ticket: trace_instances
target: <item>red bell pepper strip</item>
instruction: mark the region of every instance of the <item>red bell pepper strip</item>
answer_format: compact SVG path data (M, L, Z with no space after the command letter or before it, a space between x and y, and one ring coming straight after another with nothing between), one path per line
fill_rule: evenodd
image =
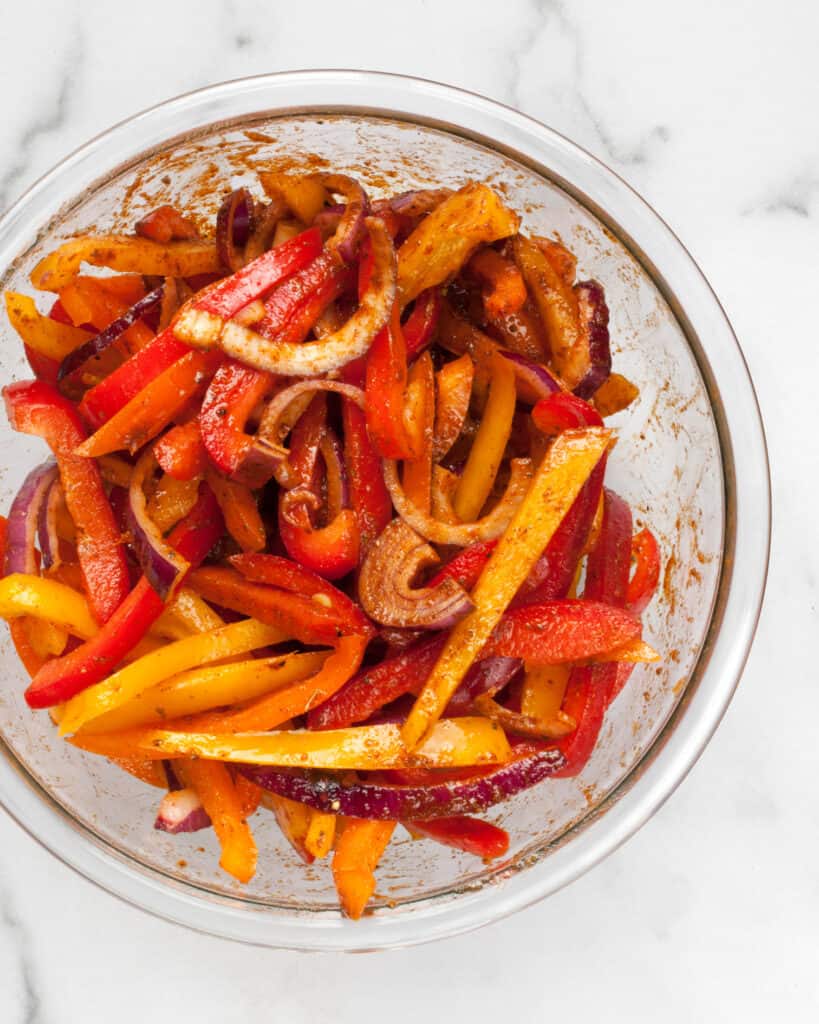
M314 260L322 251L322 239L318 228L310 228L305 231L265 252L232 275L209 287L205 293L194 298L193 307L229 320L244 307Z
M106 677L139 642L166 607L144 575L98 634L68 654L47 663L35 676L25 694L28 704L33 708L47 707L63 702ZM169 536L168 543L193 567L200 563L223 533L224 523L214 496L204 483L200 487L198 503Z
M362 670L328 700L308 713L307 724L311 730L342 728L365 721L381 708L407 693L418 693L435 664L446 640L446 636L436 635L413 645L394 657Z
M332 610L310 598L266 585L250 582L235 570L216 566L206 566L189 573L188 585L202 596L205 600L255 618L264 623L275 626L304 643L334 645L341 636L356 633Z
M291 276L272 293L265 302L265 315L255 329L265 337L290 343L297 343L304 340L326 307L355 284L354 271L342 264L334 251L326 250L311 263Z
M557 434L564 430L603 425L602 418L595 408L582 399L568 392L556 392L537 402L532 411L532 418L539 430L548 435Z
M99 468L93 460L75 455L74 450L86 439L86 432L73 404L52 387L41 381L15 383L3 389L7 414L13 429L45 438L57 458L66 504L76 528L78 554L86 593L94 615L101 622L107 622L131 589L124 547L103 484Z
M437 288L430 288L420 293L414 302L412 310L403 325L403 330L407 362L412 361L426 348L431 344L438 324L442 303L440 292Z
M248 367L232 360L222 364L213 378L205 395L199 417L199 428L203 444L214 465L224 473L251 487L262 486L271 474L266 470L263 480L245 465L246 458L253 446L253 438L245 432L245 425L253 410L272 387L274 379L271 374Z
M366 370L367 424L370 436L376 449L382 457L394 459L409 459L417 455L417 445L407 429L404 421L405 395L407 384L407 357L405 343L397 305L389 322L376 336L368 353Z
M194 419L185 424L173 427L154 444L154 455L162 470L176 480L192 480L204 473L208 462L207 452L202 442L198 420Z
M365 413L349 399L342 398L342 420L344 439L344 453L351 506L357 518L359 529L359 560L363 559L371 543L378 537L392 517L392 503L383 478L380 458L373 445L368 433Z
M626 596L626 606L634 615L640 615L650 601L658 585L661 565L659 548L656 540L650 530L645 528L631 538L631 555L635 562L634 572L628 584Z
M509 836L506 831L488 822L467 816L452 816L404 823L411 833L475 855L487 861L507 854L509 846Z
M143 348L128 359L124 363L87 392L80 403L80 411L89 424L96 429L118 412L144 388L190 350L189 346L175 338L171 329L167 328Z
M235 555L230 558L230 563L252 582L262 583L311 598L331 609L343 625L346 632L368 637L374 633L373 627L358 605L345 594L319 575L291 560L278 556L260 553Z
M555 774L559 777L576 776L586 764L596 744L606 708L629 676L615 662L574 668L571 673L561 709L577 721L577 729L557 744L566 759L565 765ZM589 554L584 597L591 600L602 600L621 607L625 605L628 583L631 536L631 513L626 503L611 491L605 489L603 520L598 538Z
M152 211L135 224L135 232L141 236L163 244L176 240L191 240L199 237L196 226L171 205L162 205Z
M292 430L289 461L295 479L299 481L297 488L279 495L278 520L280 538L291 558L322 576L331 579L340 579L357 566L359 557L360 530L355 512L344 508L323 528L314 527L309 505L319 492L317 473L319 446L326 429L326 396L318 394ZM297 500L301 489L305 500Z

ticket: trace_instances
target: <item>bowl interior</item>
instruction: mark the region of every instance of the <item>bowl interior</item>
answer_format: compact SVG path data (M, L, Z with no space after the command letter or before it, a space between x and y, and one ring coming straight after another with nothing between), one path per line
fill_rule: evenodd
M649 748L679 700L705 641L720 575L724 516L723 482L719 444L710 402L684 332L652 280L624 245L589 210L544 176L500 153L446 131L373 116L306 115L275 117L260 115L239 125L222 123L169 143L114 173L62 211L52 223L32 226L41 236L4 274L2 288L31 292L26 275L43 252L78 232L129 229L143 212L160 202L174 202L212 219L225 189L243 184L258 194L256 168L330 168L358 176L374 196L399 190L482 179L495 186L522 215L525 231L559 236L578 257L578 274L602 281L609 303L616 369L640 386L639 402L611 421L620 433L607 481L632 504L637 522L649 524L660 541L666 565L658 597L645 615L645 637L664 654L660 666L640 666L608 713L597 749L580 778L547 782L488 813L512 834L508 859L488 866L472 857L403 834L391 844L378 872L378 915L408 914L412 901L479 888L545 854L603 802ZM174 880L197 899L229 900L237 908L321 918L335 913L336 899L327 863L303 867L264 810L252 820L260 848L259 874L243 889L219 870L217 846L210 832L172 838L151 828L160 794L99 759L80 753L57 738L46 712L31 713L21 697L27 681L4 629L0 645L5 680L0 691L0 734L18 763L85 832L120 855L134 870ZM0 507L6 510L25 473L46 454L40 441L11 433L3 417L0 438L6 456L0 475ZM0 374L3 382L28 376L19 342L3 317Z

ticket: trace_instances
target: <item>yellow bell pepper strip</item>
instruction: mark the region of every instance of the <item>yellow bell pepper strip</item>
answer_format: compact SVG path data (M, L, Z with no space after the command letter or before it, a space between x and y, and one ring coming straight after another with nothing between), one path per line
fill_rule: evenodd
M63 323L42 314L38 311L33 299L22 294L6 291L5 296L6 308L10 323L27 346L42 355L59 363L71 352L92 338L92 334L86 330Z
M106 267L122 272L165 277L192 277L197 275L218 273L222 270L215 243L210 241L181 241L162 244L135 236L111 235L107 236L82 236L65 243L42 259L35 267L30 276L31 284L39 290L58 292L76 276L83 262Z
M98 633L99 627L91 612L84 596L66 585L52 579L15 573L0 579L0 617L10 620L23 616L29 616L55 624L84 639L88 639Z
M309 865L314 861L315 855L307 850L306 841L314 813L312 809L305 805L270 792L262 790L261 804L272 812L285 838L303 862Z
M219 365L222 356L217 352L203 352L191 351L179 358L142 389L75 450L78 456L97 457L121 450L136 451L153 438L173 420L191 398L202 390Z
M225 625L224 621L198 594L186 587L182 587L172 598L156 625L167 617L174 619L184 625L188 631L187 635L194 633L206 633L220 628Z
M186 763L182 772L184 782L195 790L211 821L221 846L220 867L243 883L249 882L255 873L257 862L257 848L250 829L246 821L241 799L231 775L226 766L215 761L191 760Z
M147 756L157 758L191 757L242 765L364 771L413 767L432 768L454 768L501 764L510 758L511 749L502 728L483 717L462 717L439 720L416 752L410 753L403 744L399 727L391 723L359 726L338 730L310 731L305 730L233 733L197 733L146 728L99 734L75 733L70 742L83 749L106 756Z
M147 515L163 536L191 511L198 498L199 479L178 480L166 474L159 479L153 492L146 505Z
M151 687L174 675L200 665L280 642L286 638L279 629L248 619L225 626L210 633L195 635L165 646L89 687L69 700L60 727L61 735L79 730L89 722L114 709L121 707Z
M305 849L316 859L322 859L327 856L333 846L336 831L337 815L311 810L309 825L304 840Z
M243 709L201 715L187 722L184 727L188 730L199 732L234 732L263 731L279 727L287 720L307 712L333 695L353 676L360 666L368 640L359 636L339 638L336 650L329 656L316 674L293 685L261 697Z
M375 869L396 827L397 822L346 818L337 844L332 863L333 877L343 911L350 919L359 920L375 890Z
M591 428L581 431L566 431L555 440L538 469L527 493L483 570L471 595L475 608L452 629L445 647L403 727L402 734L409 750L415 749L441 715L450 698L497 625L505 610L532 569L593 469L606 452L612 436L611 431L599 428Z
M461 521L473 521L478 518L494 484L511 432L517 397L514 370L511 363L496 353L492 359L491 380L488 399L480 425L472 445L468 459L455 494L453 505L455 512Z
M328 194L322 183L309 175L295 175L282 172L260 171L258 175L259 181L266 194L272 198L282 197L289 208L303 224L310 224L328 201Z
M524 680L521 692L521 713L540 722L546 722L559 716L570 673L571 666L566 664L550 665L534 665L526 664Z
M266 531L254 496L250 488L243 484L226 478L213 471L208 471L206 478L215 496L224 517L227 531L244 552L258 552L264 550L266 543Z
M51 622L32 618L27 621L26 626L33 649L42 659L62 655L68 639L68 632Z
M314 675L320 670L326 658L326 652L309 652L273 656L262 659L252 659L192 669L173 676L143 692L127 703L89 722L83 729L83 735L155 725L187 715L193 715L216 708L252 700L279 688Z
M432 210L402 244L398 253L398 296L402 307L426 289L443 283L461 268L471 251L482 243L488 243L516 234L520 218L503 204L497 193L482 183L470 182L462 188L445 199Z
M417 451L404 463L402 481L404 491L416 507L428 515L431 510L431 496L435 410L435 374L430 352L424 352L409 369L406 397L407 408L405 419L409 421L411 434L418 439Z

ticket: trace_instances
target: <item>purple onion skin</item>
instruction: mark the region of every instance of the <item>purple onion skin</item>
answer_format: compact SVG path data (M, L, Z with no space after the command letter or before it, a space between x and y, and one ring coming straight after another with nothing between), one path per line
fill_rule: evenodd
M253 219L252 200L250 197L243 197L237 205L234 212L233 221L233 243L238 247L243 247L247 242L250 236Z
M236 765L239 771L261 787L324 812L381 820L421 820L454 815L478 813L535 785L559 771L565 764L565 758L557 748L551 746L500 766L484 775L469 779L452 780L428 785L394 785L360 782L344 785L334 776L297 769L281 769L249 765Z
M194 790L182 788L170 791L162 800L158 814L154 824L154 829L172 834L177 834L202 830L211 826L211 820Z
M521 401L534 405L537 401L561 390L561 386L551 372L544 366L535 362L520 354L505 350L501 350L501 355L512 363L515 371L516 385L518 396Z
M573 390L575 395L583 399L590 399L601 385L609 378L612 364L609 329L609 312L603 287L598 281L590 280L578 284L575 288L578 298L583 330L588 348L588 368L583 377Z
M15 573L35 574L38 570L35 554L34 541L37 531L41 507L45 502L52 484L57 478L58 471L55 463L49 461L35 468L28 474L15 497L10 510L7 523L6 552L3 568L3 576Z
M216 242L219 258L223 266L234 272L240 268L241 259L236 250L244 247L251 233L253 222L253 199L247 189L241 188L230 193L222 203L217 214L216 231Z
M57 502L60 498L60 481L55 478L49 486L45 498L40 505L37 522L37 536L42 558L42 568L49 569L59 560L59 538L56 531L55 515Z
M128 522L132 537L132 542L142 569L149 583L163 600L167 599L177 580L179 573L177 566L165 559L154 547L148 533L142 525L132 506L129 503L128 514Z
M522 667L522 660L501 656L490 656L474 664L451 698L445 712L446 717L468 714L475 699L483 694L500 690L510 682Z
M131 326L161 303L164 292L164 283L150 292L132 306L120 317L113 321L101 332L68 354L60 365L57 377L60 382L81 368L89 359L99 355L121 336Z

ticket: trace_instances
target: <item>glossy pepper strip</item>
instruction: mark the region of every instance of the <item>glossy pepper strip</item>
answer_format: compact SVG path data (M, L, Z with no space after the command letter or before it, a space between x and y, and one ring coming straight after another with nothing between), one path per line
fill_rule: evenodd
M356 285L353 271L342 264L338 256L330 250L325 250L310 264L294 274L278 287L265 301L265 315L255 328L265 337L282 342L297 343L305 339L326 307L343 293Z
M374 632L373 627L358 605L345 594L319 575L288 559L270 554L243 554L230 557L231 564L249 580L258 583L262 583L311 598L316 604L332 610L345 633L371 637Z
M178 480L192 480L204 473L208 460L207 452L202 442L198 420L194 419L185 424L174 426L154 444L154 455L162 470L171 477Z
M568 392L557 392L537 402L532 411L532 418L539 430L548 435L555 434L567 429L574 429L586 426L603 426L602 418L595 408L582 399Z
M644 528L631 539L631 554L635 564L634 572L627 586L626 606L634 615L640 615L651 600L658 584L661 565L659 546L650 530Z
M269 471L262 477L242 472L246 458L253 446L253 438L245 432L245 426L250 415L273 385L273 376L230 360L220 366L209 386L204 398L199 416L200 432L205 449L216 467L224 473L251 487L262 486L269 478Z
M396 305L388 324L376 336L368 353L366 369L367 427L376 449L382 457L401 459L413 458L417 454L414 440L408 431L404 420L405 396L407 384L407 360L405 343L398 310Z
M94 457L121 450L136 451L159 434L177 415L191 399L203 390L205 384L216 371L222 358L220 353L191 351L167 368L136 395L77 449L78 454Z
M84 639L92 637L98 633L99 628L82 594L57 580L20 573L13 573L0 580L0 617L9 620L30 616L59 626Z
M344 452L351 505L357 519L359 528L359 559L363 559L370 545L382 531L392 517L392 503L383 479L380 459L367 432L366 415L355 403L342 397L342 419L344 439Z
M91 339L92 334L86 330L74 326L70 323L64 323L39 313L33 300L28 296L8 291L5 294L6 308L10 323L26 345L41 355L59 363L71 352Z
M548 543L588 477L607 449L611 436L609 431L593 428L585 431L564 433L554 442L537 471L528 491L493 553L471 595L475 608L454 627L439 660L405 723L402 734L408 747L412 749L423 739L432 724L439 718L451 697Z
M344 913L353 920L359 920L375 890L375 869L396 827L396 822L346 818L337 844L332 863L334 881Z
M415 506L428 515L431 510L431 500L435 407L435 373L430 353L423 353L409 370L407 398L411 411L410 418L416 423L413 432L418 439L416 457L404 463L402 482L405 493Z
M404 823L412 835L430 839L445 845L476 855L486 861L505 855L509 847L509 836L507 832L491 823L467 816L454 816L418 821L410 821Z
M292 431L289 461L293 477L297 482L294 488L279 495L278 518L279 536L291 558L327 579L340 579L358 565L360 535L357 516L352 509L343 509L324 527L314 527L310 510L318 502L317 487L317 461L321 442L326 430L326 400L324 394L315 397Z
M233 480L229 480L210 470L207 474L208 482L215 495L224 516L227 531L244 552L257 552L262 550L266 543L266 533L265 526L258 509L256 499L249 487Z
M130 582L124 550L97 464L74 453L84 441L86 433L73 404L44 382L34 381L9 385L3 391L8 418L13 429L45 438L56 456L66 504L77 531L77 548L85 589L94 614L100 622L106 622L129 594Z
M420 294L415 300L411 311L403 326L403 331L407 361L411 362L432 343L437 327L442 305L440 290L436 288L429 288Z
M144 575L97 635L78 648L46 664L35 676L25 695L29 706L36 708L48 707L67 700L110 674L123 659L140 641L166 607ZM169 534L168 543L184 558L194 566L200 563L223 533L224 525L218 506L210 489L202 485L197 504L188 516Z

